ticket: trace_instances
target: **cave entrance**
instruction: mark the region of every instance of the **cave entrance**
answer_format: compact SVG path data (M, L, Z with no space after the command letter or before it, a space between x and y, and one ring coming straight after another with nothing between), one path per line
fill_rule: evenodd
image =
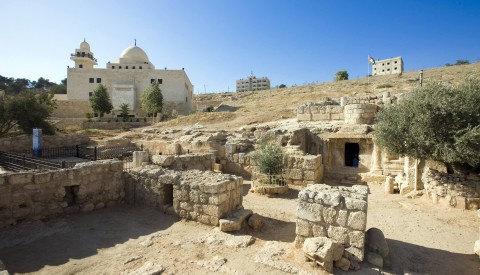
M359 144L357 143L347 143L349 142L345 143L345 166L356 167L360 166L359 165Z
M163 188L164 205L173 205L173 185L171 184L165 184Z
M77 186L65 186L65 194L64 198L65 202L67 202L68 207L73 206L77 204L77 200L76 198L79 188L78 184Z

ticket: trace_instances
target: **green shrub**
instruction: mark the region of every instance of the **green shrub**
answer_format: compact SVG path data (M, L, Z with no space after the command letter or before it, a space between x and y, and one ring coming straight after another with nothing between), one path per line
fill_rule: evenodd
M258 166L261 173L266 174L270 174L275 175L281 173L284 166L283 159L284 157L282 147L279 145L271 143L263 143L256 151L251 154L251 160Z

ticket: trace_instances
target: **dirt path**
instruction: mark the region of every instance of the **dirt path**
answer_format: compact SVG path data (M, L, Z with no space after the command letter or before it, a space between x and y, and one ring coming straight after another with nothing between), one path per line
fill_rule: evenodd
M62 274L138 274L140 268L162 266L165 274L283 274L287 273L314 274L325 274L304 261L300 251L294 249L296 206L296 199L299 188L293 188L285 196L269 198L248 192L249 182L244 183L244 206L263 217L266 226L260 231L249 230L235 234L224 234L215 228L192 222L179 221L176 217L163 214L156 210L143 207L121 206L41 222L25 223L13 228L0 231L0 257L11 273ZM397 195L384 195L381 186L371 185L367 227L378 227L384 232L391 249L393 270L387 273L401 274L405 270L433 274L480 274L480 260L472 253L474 243L478 236L478 222L474 212L434 207L431 203L421 199L407 199ZM378 274L377 270L365 264L361 272L348 274ZM247 246L250 241L250 235L256 238L255 242Z

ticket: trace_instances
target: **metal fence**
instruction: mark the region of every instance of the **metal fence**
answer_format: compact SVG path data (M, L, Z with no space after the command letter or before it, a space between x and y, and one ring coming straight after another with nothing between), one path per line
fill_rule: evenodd
M143 150L143 145L139 147L135 145L123 146L89 146L76 145L72 146L43 148L41 152L41 157L35 157L32 151L0 152L0 165L10 170L16 171L38 169L57 169L73 167L78 161L52 160L55 158L63 158L74 157L93 161L107 159L112 159L117 158L124 161L124 168L131 169L133 166L133 151Z
M283 176L283 174L276 174L278 175L272 174L257 174L253 179L254 182L258 185L269 185L282 186L286 186L287 182Z
M4 152L0 152L0 165L10 170L16 171L38 169L58 169L72 167L74 166L74 163L68 163L64 161L55 161L43 159L41 158L28 156L24 154L19 154Z

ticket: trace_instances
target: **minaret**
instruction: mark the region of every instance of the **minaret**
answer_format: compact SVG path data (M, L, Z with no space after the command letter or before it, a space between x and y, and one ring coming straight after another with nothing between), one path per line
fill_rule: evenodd
M70 59L74 61L75 63L75 68L80 69L93 69L93 65L97 65L97 59L94 58L93 52L90 51L90 45L84 40L84 41L80 43L80 48L75 50L75 53L71 54L71 55Z

